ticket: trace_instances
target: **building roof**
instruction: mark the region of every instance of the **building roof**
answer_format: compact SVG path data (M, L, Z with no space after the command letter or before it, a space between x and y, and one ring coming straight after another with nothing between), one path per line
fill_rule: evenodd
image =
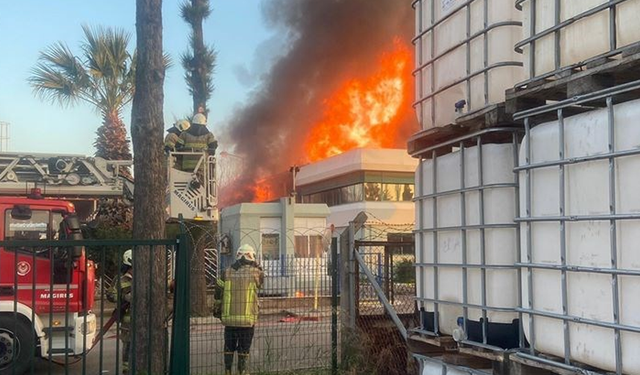
M276 202L262 203L242 203L224 208L221 212L221 216L226 217L236 215L272 216L277 217L282 215L283 210L288 198L285 197ZM330 214L330 210L326 204L322 204L296 203L294 207L294 215L297 217L326 217Z
M408 173L414 173L418 164L418 160L411 157L405 149L370 149L358 148L323 160L306 165L300 168L300 172L296 175L296 185L301 186L329 179L352 172L359 171L407 172Z

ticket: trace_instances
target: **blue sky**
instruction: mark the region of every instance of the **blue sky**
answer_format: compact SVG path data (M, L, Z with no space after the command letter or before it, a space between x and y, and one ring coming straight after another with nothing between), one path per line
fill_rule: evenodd
M135 0L88 1L84 0L0 0L0 94L0 121L10 122L9 152L41 152L63 154L93 154L94 133L101 122L100 117L89 105L81 103L71 108L62 108L58 105L43 101L34 96L27 80L41 50L58 41L64 41L76 52L83 36L81 28L82 24L122 27L132 34L131 48L135 46ZM262 20L261 0L212 0L213 13L204 25L205 41L213 44L218 52L217 70L214 79L216 89L210 102L210 127L215 134L232 114L234 108L245 102L259 74L266 69L265 62L254 57L257 49L260 56L277 54L283 44L281 34L267 27ZM191 99L185 85L179 57L187 48L189 28L180 17L178 0L165 0L163 6L164 28L164 49L174 60L174 65L166 74L164 112L166 129L176 119L190 112ZM125 109L125 122L129 128L130 107Z

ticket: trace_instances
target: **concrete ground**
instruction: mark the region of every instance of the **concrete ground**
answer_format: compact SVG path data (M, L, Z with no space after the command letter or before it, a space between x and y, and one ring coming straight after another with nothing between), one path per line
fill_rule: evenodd
M256 328L251 352L250 369L252 374L265 373L290 372L294 370L324 367L329 367L331 363L331 316L327 310L322 314L315 314L312 320L302 320L291 318L284 322L280 322L287 314L263 314ZM191 324L191 374L202 375L214 375L223 373L223 327L218 319L212 318L193 318ZM49 363L46 359L39 359L34 362L32 371L26 373L59 375L66 374L86 374L119 374L116 370L116 332L113 327L104 337L101 348L99 344L85 357L67 367ZM77 361L74 357L69 357L69 362ZM64 357L58 357L57 361L64 362Z

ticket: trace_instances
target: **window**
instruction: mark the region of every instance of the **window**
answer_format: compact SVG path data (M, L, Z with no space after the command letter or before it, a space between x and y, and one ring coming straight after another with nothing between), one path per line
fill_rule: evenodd
M333 206L358 202L367 201L391 201L395 202L406 201L412 201L414 193L414 184L404 183L389 183L367 182L363 184L360 183L336 188L316 193L303 196L303 203L324 203L329 206Z
M379 183L365 183L364 186L364 192L365 200L368 201L380 201L382 197L382 185Z
M383 200L394 201L412 201L413 197L413 184L383 184Z
M50 212L42 210L33 210L30 219L24 220L15 219L11 217L11 209L5 211L5 240L38 240L57 239L59 226L62 221L62 215L59 213L52 213L50 218Z
M295 238L295 258L312 258L321 257L324 251L323 237L319 235L312 235L308 236L302 235L296 235Z
M263 260L280 260L280 255L279 234L275 233L273 234L262 234L261 247L262 245L262 256Z
M414 194L413 190L414 186L411 184L404 184L402 195L402 201L412 201L414 196Z
M318 235L313 235L315 236L309 236L309 257L315 258L318 257L322 257L322 256L324 252L324 244L323 237Z
M298 258L306 258L308 255L308 248L309 244L308 237L306 236L296 235L295 238L295 257Z

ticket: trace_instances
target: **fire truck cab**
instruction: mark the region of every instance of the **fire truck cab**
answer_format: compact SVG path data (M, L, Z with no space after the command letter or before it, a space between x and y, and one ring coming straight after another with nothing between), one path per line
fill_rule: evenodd
M80 224L73 204L62 200L42 199L37 188L28 198L14 197L0 197L0 241L25 241L25 246L0 247L0 374L21 374L27 369L34 355L43 357L81 354L89 348L96 333L96 317L91 311L94 302L95 270L94 263L86 258L85 249L80 246L60 248L47 241L82 239ZM33 246L34 241L42 241L42 246Z

